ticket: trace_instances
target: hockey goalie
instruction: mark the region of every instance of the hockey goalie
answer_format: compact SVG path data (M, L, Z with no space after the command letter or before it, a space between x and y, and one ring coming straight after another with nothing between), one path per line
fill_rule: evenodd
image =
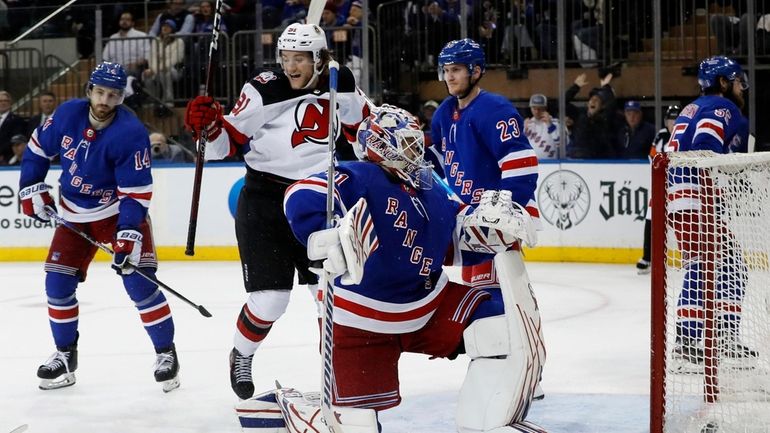
M543 432L541 428L525 420L545 358L539 313L522 260L519 244L535 245L537 235L528 213L513 203L508 191L486 191L475 210L449 198L441 188L432 188L430 168L424 161L423 135L415 118L404 110L384 105L371 113L358 130L357 162L341 163L335 170L333 204L339 222L335 228L325 229L328 178L324 172L296 183L285 192L284 209L295 236L307 247L310 260L322 260L325 273L334 279L331 416L322 417L318 393L304 393L282 386L239 403L236 409L244 431L267 433L305 432L374 433L382 431L376 412L397 406L401 400L398 381L398 360L403 351L453 359L464 352L471 360L459 397L456 428L463 433ZM502 283L501 289L478 289L450 282L441 266L480 263L492 255Z

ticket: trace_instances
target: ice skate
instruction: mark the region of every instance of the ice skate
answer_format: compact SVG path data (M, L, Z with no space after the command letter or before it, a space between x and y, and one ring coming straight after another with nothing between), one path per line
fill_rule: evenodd
M698 373L702 372L702 368L704 361L704 353L702 348L698 346L698 342L696 338L680 336L676 338L676 345L673 352L673 357L676 362L674 372L679 373Z
M154 376L156 381L161 383L164 392L169 392L179 387L180 383L178 374L179 370L179 365L177 355L173 344L169 350L158 353L157 354L156 362L154 368Z
M252 379L252 363L253 355L249 356L241 355L237 349L233 348L230 354L229 361L231 386L236 395L243 400L251 398L254 392L254 387Z
M719 354L725 366L738 370L747 370L755 368L759 354L758 352L739 342L738 332L730 329L724 332L720 332L719 343Z
M74 372L77 368L77 347L74 343L73 345L59 349L53 354L49 358L45 363L38 367L37 376L42 379L39 388L43 390L51 390L70 386L75 384L76 380Z
M637 271L638 275L642 275L649 274L651 271L651 264L649 260L644 260L646 259L642 258L637 261L636 266Z

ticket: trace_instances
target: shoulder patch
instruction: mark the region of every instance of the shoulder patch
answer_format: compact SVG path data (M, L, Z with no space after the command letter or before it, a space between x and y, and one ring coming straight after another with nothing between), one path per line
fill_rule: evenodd
M692 104L689 104L681 111L680 116L683 116L689 118L693 118L696 113L700 107L696 104L690 103Z
M274 71L263 71L253 78L253 81L256 81L262 84L266 84L270 81L275 80L278 78L275 73Z
M296 92L292 89L287 77L281 70L265 69L261 69L246 85L250 85L261 95L264 106L290 99L296 96Z

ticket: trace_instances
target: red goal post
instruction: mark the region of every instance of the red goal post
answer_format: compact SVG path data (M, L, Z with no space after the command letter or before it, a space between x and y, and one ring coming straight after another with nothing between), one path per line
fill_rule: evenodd
M770 270L770 154L719 154L703 151L660 154L653 160L652 177L651 369L650 428L651 433L695 433L770 432Z

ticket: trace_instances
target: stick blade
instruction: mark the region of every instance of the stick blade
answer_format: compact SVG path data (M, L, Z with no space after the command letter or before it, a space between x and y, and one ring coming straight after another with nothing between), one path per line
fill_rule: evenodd
M213 316L212 315L206 308L202 306L198 306L198 310L202 316L209 318Z

